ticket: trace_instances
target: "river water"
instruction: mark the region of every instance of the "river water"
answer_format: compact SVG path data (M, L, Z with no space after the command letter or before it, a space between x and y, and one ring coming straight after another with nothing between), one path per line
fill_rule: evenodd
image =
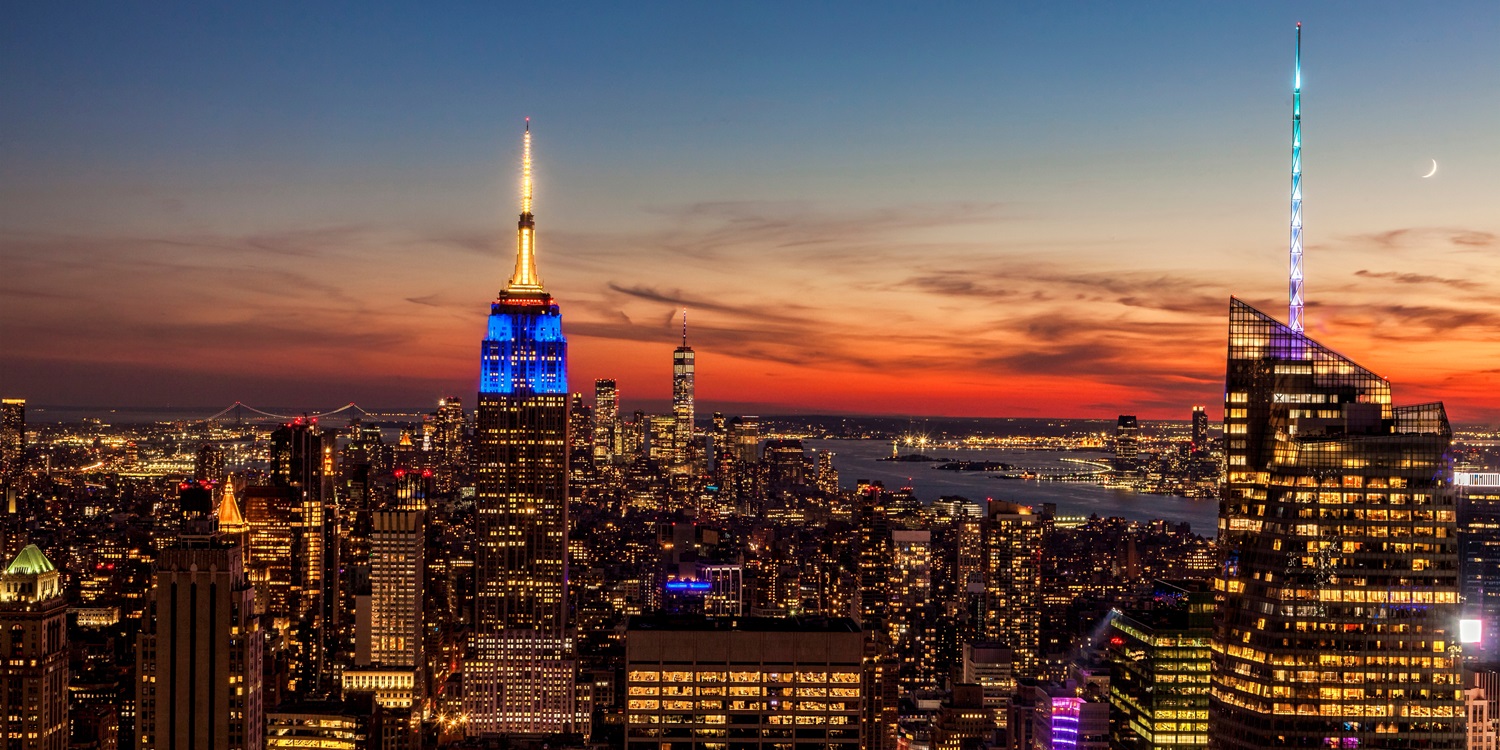
M988 472L960 472L935 469L936 463L894 462L877 460L891 455L891 443L877 440L802 440L805 448L833 452L842 487L852 489L860 479L879 480L889 489L911 486L918 498L927 504L945 495L958 495L974 500L995 499L1030 505L1056 503L1058 515L1116 517L1140 521L1163 519L1173 523L1189 523L1194 533L1211 537L1215 532L1218 508L1216 500L1145 494L1082 483L1001 479ZM1063 462L1062 458L1094 460L1109 458L1101 452L930 448L924 454L934 457L976 461L994 461L1057 472L1076 471L1086 467Z

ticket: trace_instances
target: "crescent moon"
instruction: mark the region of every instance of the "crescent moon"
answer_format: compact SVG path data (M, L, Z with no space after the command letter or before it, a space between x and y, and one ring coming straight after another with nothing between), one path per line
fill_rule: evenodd
M1437 163L1434 158L1432 161L1432 166L1430 171L1426 174L1421 177L1425 178L1423 179L1432 177L1437 171L1438 167Z

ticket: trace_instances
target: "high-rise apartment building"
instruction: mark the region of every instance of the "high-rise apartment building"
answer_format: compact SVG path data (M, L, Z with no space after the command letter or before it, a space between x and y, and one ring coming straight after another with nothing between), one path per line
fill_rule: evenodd
M682 314L682 344L673 352L673 408L674 424L673 447L673 470L679 473L692 473L695 448L694 440L695 410L694 401L695 375L695 352L687 343L687 319L685 309Z
M568 730L575 724L573 647L567 621L568 505L568 441L567 343L562 331L560 307L543 286L536 268L529 126L524 137L522 200L514 275L492 305L482 350L474 464L476 487L476 591L474 633L465 667L465 704L470 734L542 735Z
M254 591L243 567L242 548L226 544L221 536L185 536L177 546L164 551L158 558L137 644L137 702L136 747L140 750L257 750L264 747L264 714L262 702L262 657L264 637L254 605Z
M1194 406L1191 415L1191 451L1195 453L1206 451L1208 446L1208 415L1204 406Z
M1210 745L1228 749L1273 747L1462 748L1464 711L1459 672L1457 524L1447 459L1452 434L1442 404L1392 407L1390 382L1240 301L1231 300L1225 414L1227 477L1221 508L1220 540L1224 557L1217 586L1222 598L1216 619Z
M597 379L595 383L594 414L594 457L597 465L614 464L623 449L619 412L618 393L616 381L612 379Z
M0 747L17 750L63 750L69 746L68 694L69 677L66 620L67 604L59 572L35 545L27 545L0 574L0 691Z
M1040 655L1040 563L1043 526L1041 517L1030 507L1004 501L990 500L985 526L986 572L985 624L987 641L1003 643L1011 649L1015 660L1015 675L1019 678L1039 678L1042 671Z
M900 662L898 682L903 689L911 690L935 684L936 638L929 628L934 622L929 610L933 603L932 586L932 533L926 530L895 530L891 532L889 574L889 588L890 596L888 628L891 640Z

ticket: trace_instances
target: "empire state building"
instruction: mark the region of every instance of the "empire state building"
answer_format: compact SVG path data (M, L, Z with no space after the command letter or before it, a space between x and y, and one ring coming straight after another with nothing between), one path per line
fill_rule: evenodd
M465 668L465 703L470 735L540 735L575 730L573 644L566 620L568 514L567 493L568 456L567 349L558 305L545 289L536 269L535 221L532 212L531 138L528 124L523 143L522 196L514 274L491 305L486 338L482 341L476 434L476 589L474 634Z

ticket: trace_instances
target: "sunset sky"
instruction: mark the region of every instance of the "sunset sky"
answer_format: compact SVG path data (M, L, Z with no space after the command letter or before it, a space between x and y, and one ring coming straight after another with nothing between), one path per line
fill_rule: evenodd
M668 400L676 310L687 305L698 359L698 410L936 415L1184 418L1194 402L1219 410L1230 294L1285 318L1293 24L1302 20L1307 319L1311 336L1393 380L1398 403L1443 399L1458 423L1500 418L1500 4L1486 3L1168 4L666 4L402 6L258 4L9 3L0 21L0 394L51 405L147 405L424 406L449 393L473 400L487 306L512 271L522 119L531 116L537 167L536 211L540 274L563 308L573 389L591 393L595 377L617 377L627 409Z

